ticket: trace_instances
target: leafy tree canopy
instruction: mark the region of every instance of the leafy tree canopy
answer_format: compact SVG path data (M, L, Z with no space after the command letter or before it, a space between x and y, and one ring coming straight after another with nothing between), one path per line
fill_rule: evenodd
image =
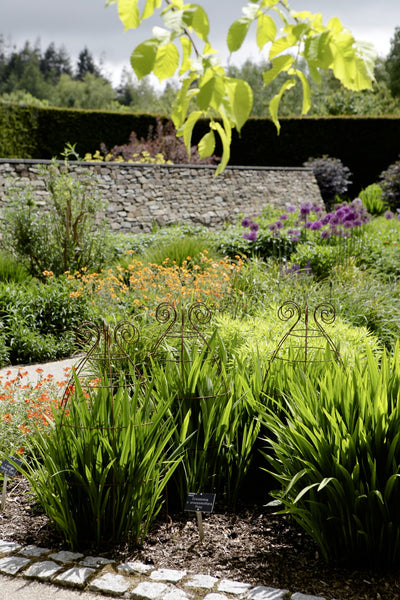
M106 5L117 4L119 16L126 30L138 28L144 20L158 13L163 21L164 27L153 27L153 37L139 44L132 52L131 64L139 80L152 72L161 81L179 74L182 85L177 95L172 115L173 121L189 152L193 128L198 120L203 117L210 119L210 129L199 142L199 151L202 158L214 153L216 133L221 138L223 153L217 174L225 168L229 160L232 128L239 132L251 113L253 102L252 88L245 80L230 76L217 58L217 52L209 40L209 20L206 12L200 4L187 4L182 0L146 0L139 5L139 0L107 0ZM296 12L291 10L287 0L251 0L242 8L242 16L232 23L227 34L227 46L231 53L240 49L253 24L256 29L256 40L259 49L269 48L267 64L262 76L266 87L283 73L286 78L269 103L269 112L279 132L278 110L282 97L289 90L299 85L302 89L302 114L306 114L311 106L310 80L318 83L322 80L320 71L332 71L335 77L349 89L355 91L371 88L374 74L375 51L370 43L357 43L349 30L345 29L338 18L333 18L324 26L322 15L306 11Z

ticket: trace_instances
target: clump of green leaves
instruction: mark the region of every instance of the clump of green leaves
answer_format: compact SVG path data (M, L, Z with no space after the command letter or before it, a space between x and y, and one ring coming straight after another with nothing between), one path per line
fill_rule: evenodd
M366 364L356 363L352 369L332 366L315 378L294 372L287 395L281 399L279 411L265 411L265 420L268 430L268 458L273 472L281 487L272 495L282 503L284 512L291 515L316 540L325 559L360 565L388 566L397 564L400 557L400 483L399 479L400 459L400 370L399 347L391 357L374 358L370 352Z
M66 405L54 410L54 420L44 432L39 431L31 437L29 447L30 461L24 461L25 471L35 497L72 549L84 544L93 543L98 547L102 544L130 538L134 543L143 540L148 528L162 506L162 493L177 464L172 457L168 462L165 456L173 431L170 421L166 417L171 404L166 400L158 404L156 409L149 389L144 393L139 383L130 393L122 384L117 390L110 387L101 387L85 393L76 376L73 391Z
M364 189L360 191L359 196L369 214L376 216L382 215L385 211L386 207L384 202L382 198L383 194L383 190L381 185L375 183L368 186Z

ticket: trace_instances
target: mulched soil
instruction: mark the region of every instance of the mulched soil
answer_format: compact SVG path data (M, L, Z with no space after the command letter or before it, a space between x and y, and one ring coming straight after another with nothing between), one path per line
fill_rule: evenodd
M160 567L176 568L261 585L290 590L337 600L400 600L400 569L395 573L379 573L328 566L321 558L313 541L285 516L275 515L262 506L248 506L238 510L235 514L216 510L213 514L204 516L205 539L200 543L196 517L191 513L183 513L161 518L154 524L142 547L137 547L127 544L116 546L110 549L95 550L96 554L112 557L118 561L137 560ZM35 502L24 477L18 476L10 482L4 513L0 511L0 539L14 541L25 545L34 544L56 550L67 549L47 518ZM94 550L87 550L86 554L93 554Z

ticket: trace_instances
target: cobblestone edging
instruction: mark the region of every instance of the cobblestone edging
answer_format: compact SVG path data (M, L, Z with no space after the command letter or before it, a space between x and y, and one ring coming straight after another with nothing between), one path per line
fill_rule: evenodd
M297 592L293 593L287 590L262 586L252 586L246 583L214 577L209 575L188 573L184 570L157 568L138 562L129 562L118 564L105 558L66 551L55 552L49 549L35 546L22 546L14 542L0 540L0 574L21 577L68 587L75 590L88 591L137 600L318 600L327 599Z
M93 163L69 162L71 173L78 175L88 170L108 205L106 215L112 230L127 232L149 232L154 224L163 226L174 223L202 224L211 227L221 227L224 223L236 222L240 214L250 215L261 212L264 206L273 206L282 209L289 203L297 207L308 201L324 206L313 172L308 168L229 167L215 179L215 167L199 165L150 165L127 163ZM35 199L45 206L47 193L38 171L40 166L51 161L12 159L0 159L0 208L6 204L5 194L11 186L24 188L28 183L32 186Z

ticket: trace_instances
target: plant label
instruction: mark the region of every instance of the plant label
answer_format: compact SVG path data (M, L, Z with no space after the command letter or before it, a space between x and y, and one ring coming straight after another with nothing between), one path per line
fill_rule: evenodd
M186 501L184 509L186 511L203 512L210 513L213 511L216 495L212 493L193 493L189 492Z
M17 472L17 468L11 463L6 459L0 464L0 472L1 472L9 477L14 477ZM19 460L13 457L9 456L16 464L21 465L22 465L22 461Z

